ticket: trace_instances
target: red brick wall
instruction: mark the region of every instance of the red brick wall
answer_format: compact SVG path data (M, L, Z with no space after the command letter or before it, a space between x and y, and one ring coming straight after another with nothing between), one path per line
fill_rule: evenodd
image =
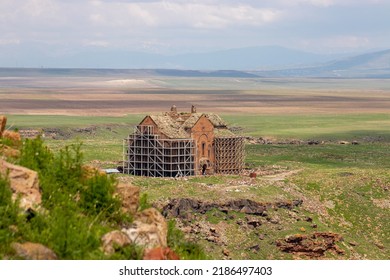
M214 141L214 127L210 121L203 115L194 126L191 131L191 136L196 142L197 147L196 164L196 169L197 167L196 173L201 175L202 167L200 163L203 160L208 160L211 162L211 166L208 166L207 173L212 174L214 171L214 167L213 167L215 159L214 149L212 145Z

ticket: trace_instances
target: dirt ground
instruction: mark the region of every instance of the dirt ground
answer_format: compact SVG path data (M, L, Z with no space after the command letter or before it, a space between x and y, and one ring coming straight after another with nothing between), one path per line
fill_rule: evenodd
M122 79L108 78L96 79L79 77L70 79L59 78L15 78L0 78L0 113L5 114L101 115L122 115L135 113L156 112L166 111L173 103L181 110L188 110L193 104L205 112L211 110L218 113L240 114L244 113L265 114L301 114L320 113L324 114L345 113L388 113L390 106L390 90L386 89L381 90L364 88L360 89L348 89L316 88L312 90L292 88L263 87L239 90L192 88L186 88L185 84L174 85L167 83L162 79Z

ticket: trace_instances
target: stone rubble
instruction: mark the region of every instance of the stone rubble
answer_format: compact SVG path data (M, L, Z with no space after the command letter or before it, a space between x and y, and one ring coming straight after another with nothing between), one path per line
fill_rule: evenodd
M140 191L139 187L124 183L120 182L117 187L116 190L118 196L120 197L122 205L122 211L131 215L134 215L137 211L139 204Z
M294 254L298 256L304 256L312 258L319 258L324 256L327 251L330 251L341 255L344 254L344 251L338 247L336 243L343 240L342 236L338 234L329 232L316 232L310 235L298 234L288 236L284 239L280 239L276 241L276 245L281 251Z
M56 254L50 249L43 245L38 243L26 242L24 243L12 243L11 246L12 248L15 252L17 256L23 259L28 260L57 260L58 258Z
M6 116L0 116L0 139L3 135L4 130L5 132L5 128L7 120Z
M39 185L38 173L34 171L27 168L11 164L1 159L0 160L0 173L4 176L8 176L12 193L13 191L12 197L14 201L20 198L20 202L19 206L26 211L29 209L37 210L40 206L42 201Z

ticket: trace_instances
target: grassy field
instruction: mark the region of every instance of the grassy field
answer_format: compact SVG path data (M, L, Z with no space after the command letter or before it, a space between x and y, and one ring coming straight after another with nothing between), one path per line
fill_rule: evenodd
M242 134L260 137L268 137L276 140L291 139L316 139L325 143L317 145L288 145L284 144L260 145L247 145L247 165L260 174L255 180L244 176L217 176L195 177L184 180L134 177L119 175L118 179L140 186L142 192L148 194L149 202L161 209L173 198L189 198L205 201L225 201L244 198L266 203L273 203L302 199L304 204L291 210L274 208L268 210L268 217L257 217L261 226L253 229L245 226L246 217L243 213L235 212L226 213L216 210L209 211L203 215L195 214L192 221L202 228L213 228L219 235L222 243L208 242L206 233L202 230L197 234L187 233L186 237L202 245L210 258L255 259L280 259L307 258L307 256L281 252L275 244L289 235L296 234L308 235L315 232L330 232L340 234L344 239L337 244L344 254L326 252L322 258L337 259L388 259L390 255L390 198L389 194L390 184L390 116L385 114L367 114L347 115L297 115L283 116L261 115L222 115L230 125L243 128ZM82 142L86 162L99 167L116 166L122 158L122 139L132 130L132 126L142 119L142 115L129 115L125 117L89 117L25 116L11 115L8 122L15 128L59 128L67 133L56 139L45 139L46 143L54 150L76 142ZM179 219L178 224L184 231L193 223ZM338 140L359 141L359 145L339 145ZM86 132L78 128L93 128Z
M244 127L244 133L248 135L255 136L270 137L282 139L302 139L306 140L310 139L331 140L363 140L378 137L386 141L390 140L390 114L333 114L331 115L312 114L308 115L251 115L227 115L223 116L226 121L233 126L239 126Z
M390 143L366 144L356 146L331 144L315 146L281 145L247 145L247 162L263 175L254 180L244 176L214 176L191 178L186 181L169 179L120 177L141 187L155 205L161 207L173 198L192 198L210 202L234 200L239 198L249 199L265 203L274 203L302 198L303 204L292 211L284 209L269 209L267 217L257 218L262 225L254 230L237 225L238 221L245 221L245 216L241 213L224 213L216 210L207 212L204 216L196 215L192 218L197 223L216 228L218 233L226 240L226 245L210 243L201 237L198 240L212 258L220 259L225 257L221 247L231 251L229 257L235 259L276 259L307 258L281 252L275 245L276 240L283 240L287 235L300 234L310 234L316 232L330 232L342 235L344 240L338 245L344 252L343 256L327 252L323 258L336 259L388 259L390 255L390 217L389 202L390 177L389 173ZM255 247L259 246L260 250L250 250Z
M262 137L278 140L293 139L327 141L360 141L365 143L376 142L390 142L390 114L330 115L285 115L281 116L265 115L252 115L221 115L230 126L243 128L240 133L247 136ZM122 140L133 130L133 126L142 120L143 115L129 115L122 117L65 116L10 115L7 122L11 128L28 129L57 128L64 132L64 136L57 139L47 139L48 145L54 149L58 149L77 140L83 143L86 160L90 161L94 160L115 162L122 160ZM90 128L90 133L77 132L81 128ZM98 152L95 147L100 147ZM350 145L345 149L351 149Z
M276 245L287 236L297 234L308 236L316 232L336 233L343 237L336 244L340 250L328 250L318 258L337 259L390 259L390 249L390 85L386 79L271 79L193 78L92 76L87 78L73 76L69 77L28 78L20 80L3 79L0 84L0 112L7 113L9 129L37 129L45 132L45 143L55 151L67 145L81 142L85 163L103 168L118 166L122 159L122 141L147 114L165 111L174 103L181 110L188 110L193 103L201 111L218 113L242 135L266 138L274 144L250 144L246 146L248 173L238 176L204 176L176 180L169 178L148 178L117 175L118 179L139 186L155 207L161 209L175 198L184 198L221 203L236 199L248 199L271 205L264 216L252 216L239 212L214 209L202 214L193 213L190 219L175 219L186 238L200 244L212 259L280 259L311 258L304 254L282 252ZM302 199L302 205L288 209L271 206L290 202ZM303 144L283 144L289 140L302 140ZM357 141L358 145L342 144L338 141ZM248 177L250 171L258 173L256 180ZM250 225L250 219L257 219L255 228ZM309 140L315 140L318 145L304 144Z

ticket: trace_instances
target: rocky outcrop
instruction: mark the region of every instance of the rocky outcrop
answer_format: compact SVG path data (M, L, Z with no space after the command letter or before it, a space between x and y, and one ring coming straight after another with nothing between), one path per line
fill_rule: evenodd
M101 238L102 244L102 249L106 255L111 255L119 248L124 247L130 244L134 244L145 249L145 259L155 260L162 259L178 259L177 255L172 250L167 247L167 232L168 234L167 224L164 218L159 211L153 208L149 208L140 212L136 213L134 221L129 227L107 233Z
M40 206L41 202L41 195L39 187L39 181L37 172L31 170L27 168L11 164L5 161L0 159L0 173L4 176L8 176L10 184L11 189L13 193L12 197L14 201L15 200L20 197L20 202L19 207L25 210L31 209L36 210Z
M180 259L178 255L173 251L169 248L164 248L159 247L151 249L146 250L146 251L143 258L145 260L178 260Z
M245 199L235 200L222 203L217 203L203 202L203 201L186 198L172 199L163 209L163 215L166 217L170 217L189 218L192 213L199 213L204 214L208 211L213 209L217 209L223 212L234 211L242 212L248 214L258 215L262 215L266 209L266 205L261 204L251 200Z
M149 208L140 212L135 215L135 219L132 225L128 228L122 229L122 232L126 233L130 240L137 245L143 246L147 249L158 247L167 247L167 224L164 217L157 210L153 208Z
M273 203L262 203L247 199L242 199L232 200L225 202L218 203L208 202L186 198L172 199L168 204L163 207L163 215L166 217L175 217L180 218L187 219L191 218L192 213L197 213L204 214L208 211L213 209L217 209L223 212L227 213L230 211L234 211L244 213L250 215L262 216L266 216L266 210L270 208L285 208L290 210L295 207L300 206L303 202L302 200L284 201Z
M21 142L21 137L19 133L15 131L13 131L5 130L2 134L2 138L7 139L13 147L17 147L20 146Z
M0 156L4 156L6 158L18 158L20 155L20 151L18 150L5 145L1 145L0 143Z
M1 138L5 129L6 123L7 122L7 118L4 116L0 116L0 138Z
M123 247L127 245L131 244L131 241L127 234L121 231L117 230L105 234L101 239L102 241L102 248L105 254L110 255L114 253L115 253L116 248Z
M139 207L139 188L126 183L118 183L116 190L116 194L120 199L122 203L122 211L134 217L133 223L129 226L106 234L101 238L103 251L108 255L114 254L116 249L132 244L142 247L145 251L145 259L176 259L177 256L171 249L167 248L167 241L168 227L165 219L159 211L154 208L151 208L138 212L137 211Z
M276 245L278 246L281 251L298 255L305 256L312 258L318 258L323 256L327 251L331 251L340 254L344 254L344 251L339 248L335 243L343 240L341 235L335 233L325 232L317 232L310 235L305 235L297 234L288 236L284 239L280 239L276 241Z
M52 250L41 244L37 243L25 242L27 243L12 243L11 246L12 248L15 252L17 256L23 259L28 260L56 260L57 256Z
M139 197L140 191L139 187L128 184L123 183L119 183L116 189L117 195L120 197L122 205L122 211L131 215L135 214L139 206Z

